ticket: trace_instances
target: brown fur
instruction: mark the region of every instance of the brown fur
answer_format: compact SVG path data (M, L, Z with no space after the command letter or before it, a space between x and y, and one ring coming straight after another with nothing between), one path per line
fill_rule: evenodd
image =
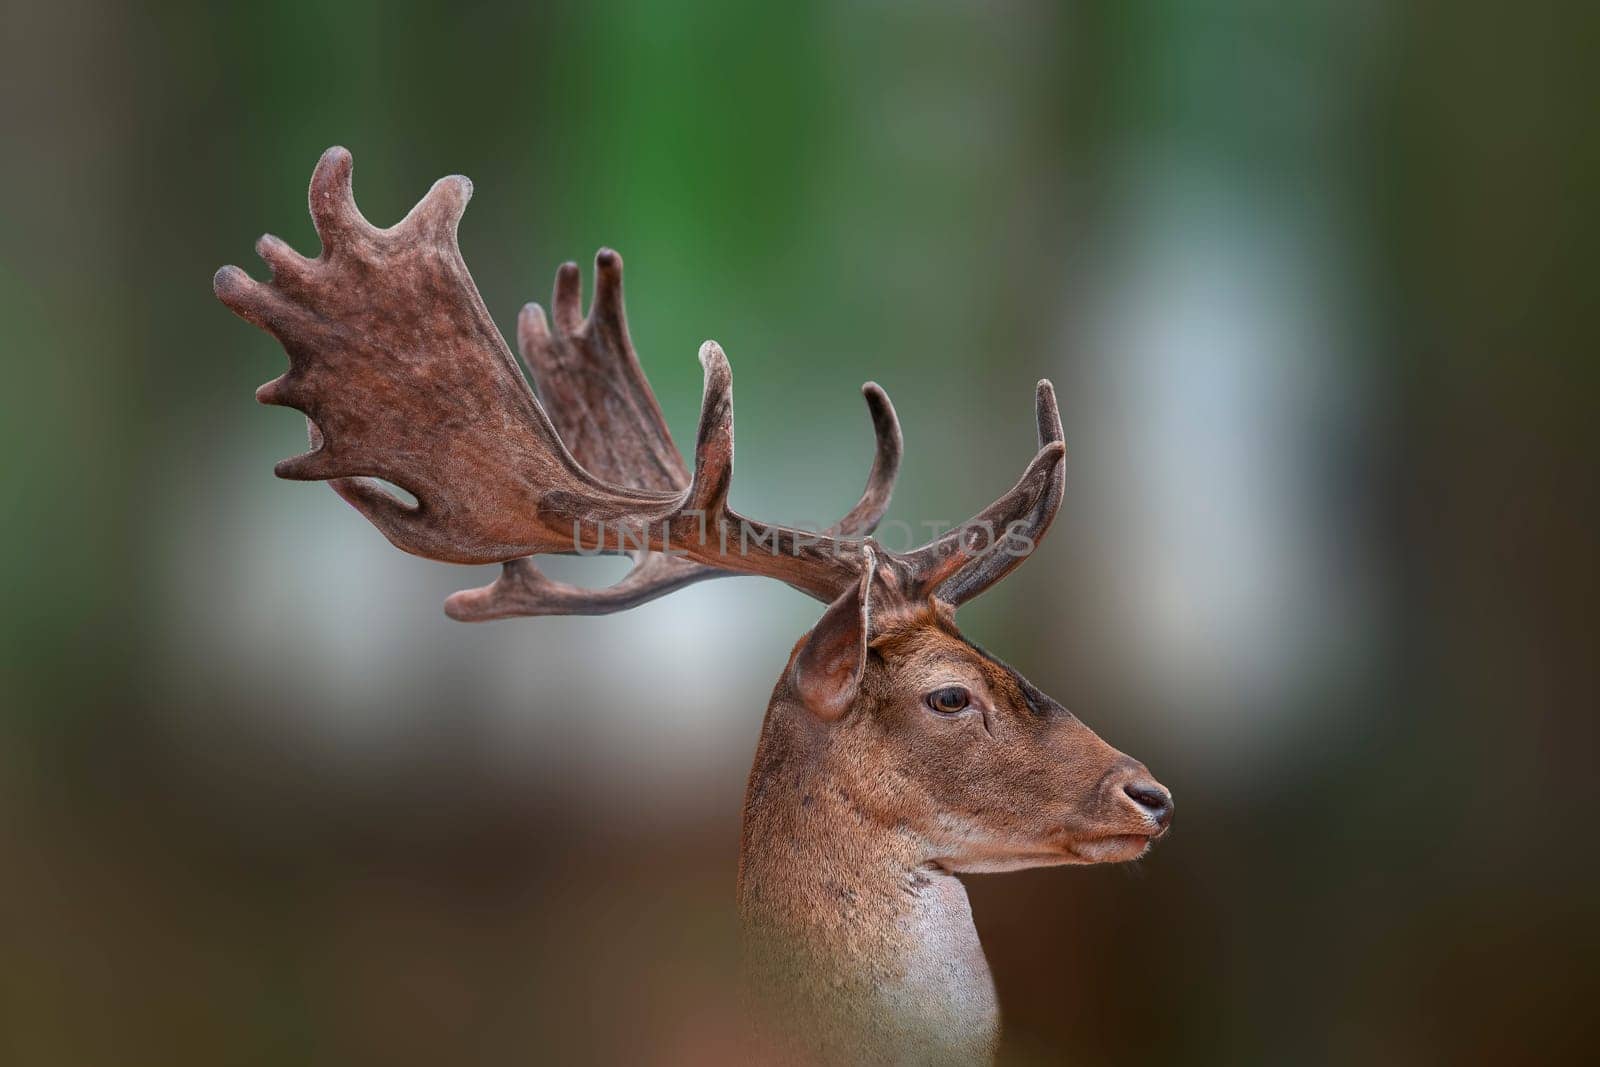
M853 704L837 723L820 719L798 698L788 671L773 692L747 789L738 894L748 947L747 980L766 1055L795 1062L971 1062L988 1057L999 1032L992 981L956 873L1134 858L1161 829L1122 793L1124 783L1149 780L1145 768L1104 743L1083 723L998 663L961 637L948 610L928 605L882 613L868 638L870 652ZM973 710L943 717L923 705L924 694L953 683L972 690Z

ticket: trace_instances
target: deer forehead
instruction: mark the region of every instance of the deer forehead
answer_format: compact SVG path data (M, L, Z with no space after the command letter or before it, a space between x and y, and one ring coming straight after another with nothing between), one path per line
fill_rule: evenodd
M896 689L928 689L955 683L982 686L1000 703L1020 699L1020 692L1008 670L990 659L963 638L947 630L944 621L930 616L875 639L871 646L882 655Z

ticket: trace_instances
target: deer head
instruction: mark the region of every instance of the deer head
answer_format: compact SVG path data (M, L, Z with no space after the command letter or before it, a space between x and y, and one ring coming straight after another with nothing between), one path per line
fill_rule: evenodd
M993 872L1045 865L1090 863L1136 859L1171 825L1172 799L1143 766L1105 743L1089 727L1015 671L961 636L951 605L939 598L907 598L876 573L832 604L817 626L796 648L784 682L794 699L775 701L775 718L810 718L829 725L820 732L793 721L768 723L768 731L788 733L817 752L832 780L849 783L854 806L883 823L911 831L925 850L923 861L953 872Z
M870 536L886 510L903 448L894 408L878 385L863 387L878 445L861 499L834 526L816 533L739 516L727 504L733 457L732 384L728 360L714 341L701 346L704 389L692 471L680 459L634 351L623 312L621 259L608 249L596 255L594 301L583 314L577 265L567 263L557 274L550 315L530 303L519 316L517 340L538 398L486 311L458 250L455 230L472 188L464 177L444 178L398 225L380 230L363 219L352 198L350 153L333 147L316 166L308 197L322 252L308 260L269 235L256 244L273 277L261 284L231 265L216 273L215 294L238 315L278 337L289 357L289 371L258 390L258 400L304 412L312 450L277 465L280 478L324 480L402 550L441 561L504 564L495 583L449 597L445 611L458 620L616 612L713 576L748 574L778 579L828 605L819 622L796 646L771 703L747 803L744 883L768 877L768 900L789 891L760 861L791 847L812 849L810 869L884 849L917 870L980 871L1134 858L1170 824L1172 798L1143 770L1011 669L960 636L955 609L1005 577L1039 543L1062 501L1064 445L1053 389L1040 381L1036 396L1037 451L1015 486L967 523L909 553L888 552ZM531 557L576 550L626 553L635 565L620 583L595 591L550 580ZM829 807L807 789L845 798L849 813L809 821L805 811ZM416 503L399 501L378 480L402 487Z

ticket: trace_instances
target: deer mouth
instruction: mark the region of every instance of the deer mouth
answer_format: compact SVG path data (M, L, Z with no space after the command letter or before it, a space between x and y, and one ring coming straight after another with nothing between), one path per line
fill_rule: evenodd
M1079 860L1089 863L1110 863L1125 862L1137 859L1147 852L1153 839L1151 834L1122 834L1097 837L1074 842L1069 847L1069 851Z

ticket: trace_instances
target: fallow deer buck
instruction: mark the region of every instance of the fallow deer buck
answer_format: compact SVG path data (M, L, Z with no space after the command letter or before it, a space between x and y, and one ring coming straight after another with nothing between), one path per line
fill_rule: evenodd
M833 527L816 534L739 516L727 504L733 453L730 366L714 341L703 344L704 391L692 472L685 468L634 353L624 317L620 257L606 249L596 256L596 290L587 318L581 312L579 268L568 262L557 273L550 321L531 303L520 314L517 337L539 400L489 316L457 248L456 229L472 188L464 177L443 178L396 227L375 229L353 203L350 154L334 147L317 164L308 195L322 254L307 260L270 235L256 245L274 277L263 285L231 265L215 274L214 291L237 315L275 335L290 356L288 373L260 388L257 399L305 413L312 450L276 465L280 478L326 481L400 549L438 561L504 564L494 584L450 596L445 611L458 620L618 612L703 579L746 573L778 579L828 605L816 627L796 644L771 696L746 794L737 895L747 939L747 977L768 1055L805 1062L968 1062L989 1057L999 1032L995 993L958 873L1134 860L1170 826L1172 798L1148 773L1015 672L960 636L954 611L1009 573L1049 527L1062 498L1064 444L1051 385L1037 386L1038 452L1016 485L966 525L904 555L886 550L869 536L884 514L902 453L900 429L886 394L873 383L864 387L878 445L862 499ZM530 557L596 546L633 556L633 570L609 589L587 590L544 577ZM374 478L414 495L402 503Z

